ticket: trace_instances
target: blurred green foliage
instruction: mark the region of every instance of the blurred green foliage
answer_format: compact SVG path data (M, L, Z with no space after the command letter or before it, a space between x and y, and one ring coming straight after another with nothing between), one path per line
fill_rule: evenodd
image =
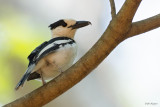
M8 6L2 6L0 5L0 53L0 98L0 102L5 103L11 100L16 99L14 98L21 95L19 95L15 94L15 92L14 88L17 83L24 73L28 63L27 58L27 57L31 51L45 40L47 40L49 33L46 37L47 32L41 27L41 24L37 25L34 25L36 24L32 22L35 21L28 15L21 13L21 11L15 9L15 8ZM41 30L36 30L39 29Z

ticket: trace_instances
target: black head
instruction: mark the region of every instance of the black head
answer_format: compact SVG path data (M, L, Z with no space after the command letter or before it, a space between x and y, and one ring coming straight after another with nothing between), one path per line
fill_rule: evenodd
M56 27L61 26L66 27L67 25L67 24L64 20L60 20L50 25L49 26L51 30L55 29Z

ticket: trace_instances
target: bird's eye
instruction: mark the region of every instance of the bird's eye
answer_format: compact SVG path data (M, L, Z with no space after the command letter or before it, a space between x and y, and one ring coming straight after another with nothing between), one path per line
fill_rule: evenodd
M68 26L67 25L67 23L66 24L65 22L60 24L64 27Z

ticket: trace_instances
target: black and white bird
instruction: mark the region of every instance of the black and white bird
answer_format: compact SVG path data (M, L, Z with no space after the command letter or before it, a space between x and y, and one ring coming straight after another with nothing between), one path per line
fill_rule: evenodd
M91 24L89 21L77 21L70 19L62 19L64 20L60 20L54 23L49 26L51 30L52 34L52 39L51 39L48 41L46 41L33 50L29 56L28 55L29 64L27 69L25 73L17 85L15 89L18 90L19 88L19 87L23 86L24 83L27 79L27 81L37 79L41 79L43 84L45 84L45 80L51 79L54 78L67 69L72 65L76 55L77 51L77 46L75 41L74 40L74 36L77 29L88 25Z

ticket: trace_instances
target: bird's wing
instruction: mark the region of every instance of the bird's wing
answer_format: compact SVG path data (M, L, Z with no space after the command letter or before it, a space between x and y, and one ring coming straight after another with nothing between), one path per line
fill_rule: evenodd
M36 55L36 57L34 57L36 63L42 58L47 55L58 50L59 49L63 48L65 45L74 43L76 42L72 39L67 37L56 37L58 38L54 38L48 41L47 44L44 45L42 49L41 47L41 51L40 49L39 51Z
M36 64L35 65L36 58L39 52L47 45L48 41L45 41L45 42L41 44L41 45L34 49L28 57L29 63L28 67L25 73L17 85L15 89L16 90L18 90L21 85L22 87L25 81L30 75Z
M66 37L56 37L58 38L54 38L48 41L46 41L44 42L33 50L28 57L29 62L30 62L29 65L31 64L30 63L35 62L37 59L42 58L38 56L40 56L43 52L43 56L42 54L43 57L44 55L43 51L44 52L46 50L51 47L53 47L53 50L55 50L54 47L55 44L56 46L56 41L63 40L61 39L66 39Z
M68 38L64 37L66 38L62 37L58 37L58 39L57 37L55 41L55 39L48 41L48 44L42 49L41 50L37 55L36 60L36 62L34 63L36 63L45 56L51 53L55 52L59 49L63 47L65 47L65 45L74 43L76 42L72 39ZM40 78L41 76L39 73L35 72L34 72L30 74L27 80L27 81Z
M55 52L58 48L59 49L60 44L51 43L49 44L45 47L42 49L36 54L35 61L34 63L37 64L39 60L43 58L45 56L51 53L51 52ZM26 79L25 80L27 79L27 81L39 78L42 76L40 74L36 72L32 72L32 74L30 71L30 73ZM32 66L32 63L31 64Z
M28 56L29 62L29 64L27 69L24 75L17 85L15 89L17 90L17 88L18 90L21 85L22 87L26 79L27 81L27 79L30 80L27 78L32 78L29 76L32 76L31 73L34 68L40 59L41 59L45 56L51 53L52 52L54 52L67 44L71 44L76 42L72 39L64 37L59 37L52 39L43 43L31 52L32 53ZM36 77L39 78L39 75L38 77L36 73ZM36 79L35 77L34 79Z
M46 41L44 42L33 50L28 57L28 59L30 62L34 61L38 53L47 45L48 41Z

